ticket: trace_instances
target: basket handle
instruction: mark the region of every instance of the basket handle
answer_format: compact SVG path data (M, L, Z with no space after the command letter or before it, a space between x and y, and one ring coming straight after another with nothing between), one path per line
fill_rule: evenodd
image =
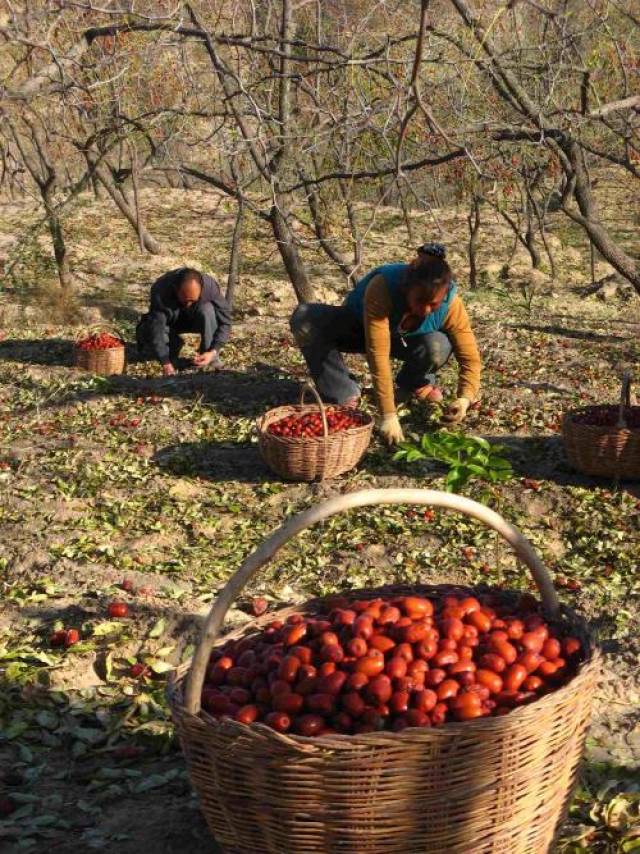
M319 407L323 426L323 437L326 441L329 435L329 430L326 415L325 407L314 385L306 381L301 390L300 402L300 406L302 406L304 402L305 392L310 391L314 397Z
M367 490L340 495L316 505L292 517L272 534L248 556L228 581L214 602L205 622L186 680L185 705L187 712L196 715L200 709L200 698L209 656L214 642L218 636L228 609L250 580L290 539L311 525L337 514L353 508L383 504L420 504L449 509L477 519L496 531L512 546L517 556L528 567L540 593L544 609L551 618L560 614L560 605L550 575L529 541L512 525L497 513L484 505L457 494L423 489L389 489Z
M625 416L625 408L629 408L631 405L631 396L630 392L631 388L631 372L627 370L623 373L619 408L618 421L617 426L620 428L626 428L627 424Z
M125 338L120 329L114 324L107 322L101 322L99 323L95 323L83 328L77 335L75 339L76 343L88 334L104 331L115 333L124 346Z

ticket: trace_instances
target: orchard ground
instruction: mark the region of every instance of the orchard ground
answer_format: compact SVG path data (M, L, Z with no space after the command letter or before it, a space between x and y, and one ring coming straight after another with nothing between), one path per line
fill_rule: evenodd
M357 470L325 484L283 484L262 465L253 434L254 418L271 406L296 400L306 371L287 327L294 300L272 241L253 222L247 230L233 339L223 352L223 373L184 372L174 379L162 379L158 366L131 361L125 376L104 380L72 368L72 340L94 321L113 320L131 341L137 313L144 309L149 283L163 271L187 262L224 277L233 216L218 198L202 192L156 191L142 195L150 229L167 248L166 256L141 256L132 235L106 202L87 196L65 222L75 286L73 298L61 299L47 262L47 240L24 242L0 300L0 584L0 679L0 802L10 815L0 817L0 851L205 852L213 848L189 785L163 696L167 673L190 655L200 617L240 561L289 515L340 491L400 485L442 487L444 471L435 464L406 467L375 441ZM466 213L452 209L437 211L440 232L426 215L415 215L416 231L446 242L480 341L484 362L482 402L463 425L466 432L505 442L516 477L498 488L472 482L463 492L491 504L530 537L556 578L562 600L589 616L606 653L582 779L560 851L636 851L640 802L640 485L592 481L574 474L566 464L558 431L561 415L569 406L617 400L621 367L640 364L640 302L636 296L603 300L580 294L590 284L589 251L582 234L558 218L549 236L558 268L555 282L531 271L520 254L505 274L512 237L496 222L487 221L480 246L481 288L471 293L466 287ZM427 520L418 508L391 507L342 516L301 536L263 573L230 615L229 626L245 620L252 596L265 596L273 608L338 589L409 580L529 584L505 547L478 524L440 512ZM411 252L398 210L383 209L366 245L366 265L407 257ZM37 218L33 208L16 202L4 205L0 221L0 255L15 261L19 238ZM316 254L307 255L320 300L339 302L347 286ZM416 408L402 412L405 432L419 434L436 423L437 411ZM58 622L80 630L81 642L66 651L51 648L48 638ZM114 599L129 604L129 617L109 620L106 608ZM149 664L153 678L138 680L128 674L135 661ZM617 204L615 210L629 238L632 207ZM448 396L454 392L456 370L449 365L442 376ZM363 359L352 362L368 385ZM597 278L611 272L598 262Z

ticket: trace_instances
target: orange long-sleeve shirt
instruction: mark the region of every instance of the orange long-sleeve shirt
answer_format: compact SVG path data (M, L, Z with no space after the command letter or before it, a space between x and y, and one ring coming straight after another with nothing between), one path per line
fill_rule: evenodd
M367 356L371 372L379 410L383 416L396 412L390 359L391 343L390 319L392 311L391 297L383 275L376 275L368 285L364 299L364 322ZM458 397L466 397L473 402L477 398L480 386L481 361L475 336L472 330L467 312L460 297L456 294L452 301L441 331L448 335L459 367Z

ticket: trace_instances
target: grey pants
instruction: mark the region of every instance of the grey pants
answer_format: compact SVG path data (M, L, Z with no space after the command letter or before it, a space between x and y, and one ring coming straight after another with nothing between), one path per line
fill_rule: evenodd
M164 336L164 344L169 347L171 361L177 359L185 341L180 337L179 333L198 333L201 337L199 352L203 353L211 350L218 323L214 306L208 302L179 312L175 321L165 327ZM151 314L144 314L136 326L136 339L139 353L142 358L153 358L154 354L152 321Z
M320 395L327 402L340 404L360 394L360 388L355 378L350 374L342 357L342 353L366 353L364 328L361 320L347 307L308 303L299 305L291 315L290 326ZM447 335L440 331L421 335L410 335L403 338L395 332L391 337L391 356L402 361L403 365L397 375L396 382L399 387L408 391L412 391L423 386L435 384L435 374L451 356L452 347Z

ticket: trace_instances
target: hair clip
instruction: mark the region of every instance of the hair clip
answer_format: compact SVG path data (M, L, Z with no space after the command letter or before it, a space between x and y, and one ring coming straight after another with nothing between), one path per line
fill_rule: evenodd
M417 253L431 255L445 260L446 254L446 249L444 245L439 243L427 243L418 248Z

